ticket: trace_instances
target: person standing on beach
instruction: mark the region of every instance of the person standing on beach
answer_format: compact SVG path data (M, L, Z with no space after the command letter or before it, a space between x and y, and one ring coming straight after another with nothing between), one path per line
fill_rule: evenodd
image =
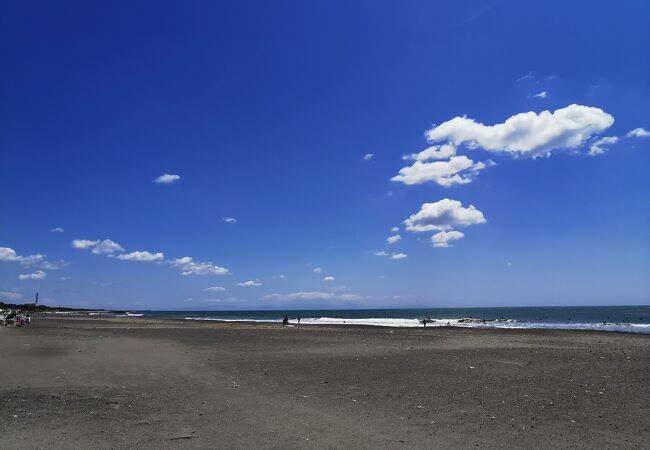
M300 320L301 320L299 315L297 318L297 323L300 324Z
M282 322L283 326L287 326L289 324L288 317L286 314Z

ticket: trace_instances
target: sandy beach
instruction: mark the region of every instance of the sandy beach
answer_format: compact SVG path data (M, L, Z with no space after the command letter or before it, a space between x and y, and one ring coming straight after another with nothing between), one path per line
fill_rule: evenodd
M0 366L0 448L488 448L647 448L650 436L650 336L619 333L517 330L437 329L399 329L339 326L297 326L284 328L270 324L163 321L128 318L58 318L37 316L29 328L0 328L2 359Z

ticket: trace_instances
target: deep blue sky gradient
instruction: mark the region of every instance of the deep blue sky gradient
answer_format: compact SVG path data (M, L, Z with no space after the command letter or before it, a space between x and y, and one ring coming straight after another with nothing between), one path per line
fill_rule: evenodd
M400 156L427 148L424 130L461 114L492 125L520 112L562 108L573 103L601 108L617 120L607 134L621 136L634 127L650 128L650 3L644 1L304 2L72 2L2 1L0 9L0 244L24 255L40 253L71 264L39 281L18 280L18 275L34 270L13 262L0 262L0 290L31 297L37 288L50 304L154 309L270 306L262 295L306 291L330 292L330 286L343 286L364 299L352 303L373 307L414 305L453 306L648 304L650 293L650 139L623 140L598 157L560 153L532 160L472 151L478 159L492 158L498 165L482 171L471 184L446 188L433 184L407 186L389 181L405 163ZM421 204L449 197L478 207L489 222L463 230L467 236L448 249L433 249L426 234L401 233L403 241L388 247L385 242L391 228L419 210ZM218 277L184 276L168 264L119 261L72 248L71 239L113 239L128 250L163 251L166 259L188 256L227 267L233 274ZM377 249L408 253L408 259L395 261L373 256ZM179 183L160 185L151 181L163 172L181 175ZM263 286L244 289L237 282L259 279ZM224 286L223 293L203 293L207 286ZM316 308L334 304L315 301L299 303ZM223 223L223 216L237 217L237 225ZM545 99L531 97L542 90L549 93ZM336 276L335 282L322 282L324 275ZM49 232L59 225L66 233Z

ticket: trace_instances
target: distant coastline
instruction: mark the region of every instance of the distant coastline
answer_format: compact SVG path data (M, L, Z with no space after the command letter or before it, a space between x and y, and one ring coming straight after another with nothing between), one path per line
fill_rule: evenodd
M59 312L64 313L76 313L85 314L96 313L115 314L124 313L124 311L116 310L94 309L75 308L59 306L56 307L44 305L37 305L33 303L10 303L0 302L0 310L18 310L28 312L51 313L55 313Z

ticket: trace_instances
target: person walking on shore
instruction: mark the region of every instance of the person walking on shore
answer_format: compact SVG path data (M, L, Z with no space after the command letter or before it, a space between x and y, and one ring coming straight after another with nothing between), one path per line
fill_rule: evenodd
M289 322L288 320L288 316L286 314L282 322L283 327L284 326L288 326Z

